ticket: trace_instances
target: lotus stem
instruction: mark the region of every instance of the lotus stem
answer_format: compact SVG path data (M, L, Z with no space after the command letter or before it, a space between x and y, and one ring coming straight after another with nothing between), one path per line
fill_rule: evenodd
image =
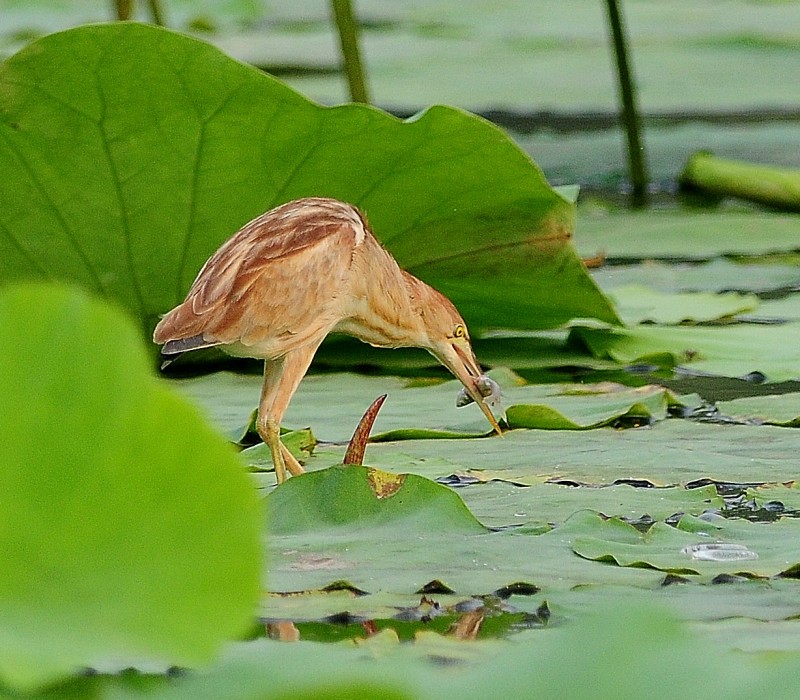
M606 0L615 56L621 101L621 117L626 134L630 180L632 185L631 206L638 208L646 206L648 177L645 163L644 144L641 135L641 121L637 103L637 94L630 68L627 43L623 21L617 0Z
M148 3L153 24L164 27L166 24L163 6L160 0L148 0Z
M133 0L115 0L114 5L117 20L122 21L130 19L133 5Z
M780 168L726 159L718 158L707 152L698 152L691 156L680 178L681 188L686 191L702 193L718 197L737 197L781 210L800 212L800 169Z
M352 102L369 103L364 71L360 53L358 23L354 16L352 0L332 0L331 6L338 32L344 65Z

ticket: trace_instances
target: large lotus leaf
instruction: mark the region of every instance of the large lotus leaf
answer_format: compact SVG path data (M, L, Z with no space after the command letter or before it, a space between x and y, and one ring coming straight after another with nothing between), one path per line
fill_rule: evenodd
M798 248L797 216L780 214L727 212L706 213L701 215L684 212L661 212L621 213L596 217L586 216L581 218L576 232L576 244L583 255L592 256L601 251L610 259L651 259L704 260L727 255L761 255L769 253L794 251Z
M707 480L741 484L786 482L797 478L797 432L783 427L705 424L671 418L649 427L623 430L559 431L517 430L505 433L503 439L491 438L476 440L408 440L396 443L379 443L368 446L366 460L370 465L389 471L414 472L434 479L473 470L488 470L491 478L534 483L550 480L568 484L607 485L621 482L660 486L696 484ZM310 469L323 468L341 462L345 447L327 447L317 449L307 465Z
M684 516L676 528L658 522L643 534L632 526L614 518L598 523L597 536L575 538L573 542L574 551L581 556L591 559L612 562L620 566L647 567L678 573L716 575L723 573L738 575L771 577L800 564L800 520L785 518L766 527L762 524L739 520L703 520L690 516Z
M605 329L577 327L572 330L573 337L581 340L598 358L609 358L626 364L645 360L664 353L671 355L675 363L699 372L732 377L740 377L759 371L771 382L800 378L800 323L790 323L780 325L768 326L753 324L738 324L727 327L685 327L641 326L623 329Z
M490 428L485 418L475 406L456 408L456 399L461 385L454 381L435 386L408 387L408 381L395 377L372 377L348 373L311 375L304 379L287 412L284 424L296 428L310 426L319 440L339 442L348 441L365 408L380 394L387 393L388 397L375 422L376 434L399 429L422 428L461 435L485 434ZM224 431L233 431L247 422L257 403L262 379L257 376L243 376L226 373L170 382L179 392L198 403Z
M608 383L556 390L550 385L523 388L507 392L517 400L528 399L527 403L510 405L507 411L507 422L511 428L568 429L587 429L610 425L622 418L633 419L646 423L665 418L669 407L681 404L671 391L656 385L647 385L633 389L618 384ZM535 403L530 402L538 393L543 401Z
M736 651L761 653L768 652L781 652L789 656L788 651L795 659L800 653L800 640L796 633L796 616L786 620L766 621L745 619L732 617L729 619L711 623L696 623L695 628L707 635L712 644L717 645L733 641Z
M672 579L676 585L662 585L652 591L631 587L617 588L604 584L586 586L575 590L572 596L561 598L567 615L580 614L580 610L605 605L609 599L623 596L631 602L651 603L655 600L670 607L671 611L681 619L696 621L725 623L735 617L748 622L765 621L792 620L800 613L800 602L796 596L797 582L789 579L774 578L767 582L759 578L729 579L724 586L722 580L705 575ZM737 649L742 639L728 639L724 645ZM800 641L800 630L795 629L792 636L795 645ZM663 577L662 582L671 580Z
M372 377L349 374L313 375L305 377L288 410L284 422L286 426L296 428L310 426L319 440L345 442L349 439L363 412L378 395L385 393L389 395L375 422L375 432L414 427L426 427L438 429L457 429L464 433L486 430L488 423L474 406L456 409L455 402L459 388L455 382L448 382L448 391L444 392L438 387L406 388L407 381L394 377ZM176 390L202 407L216 424L225 431L233 431L248 422L252 411L257 405L262 380L260 376L245 376L222 372L197 378L171 381Z
M373 592L380 590L411 595L433 580L441 581L459 595L482 595L519 581L541 586L545 581L549 591L567 591L577 583L599 579L606 583L653 585L658 580L654 572L643 571L636 573L612 567L599 567L596 563L573 556L570 543L578 536L591 537L596 530L595 514L590 511L579 511L560 526L542 534L541 528L503 530L495 532L465 526L464 522L445 513L437 523L434 513L425 513L420 525L410 518L398 521L372 518L368 527L362 527L357 517L351 517L352 525L339 527L313 526L307 522L290 532L295 519L291 509L298 505L280 498L280 487L270 499L272 521L278 528L281 517L286 517L288 525L286 531L271 534L268 544L271 591L289 592L320 588L343 579L362 591ZM418 507L413 503L401 504L407 513Z
M413 537L420 533L443 530L454 534L471 534L487 531L474 517L453 491L425 478L412 474L398 474L356 465L343 465L301 475L290 480L283 488L277 489L268 496L271 532L277 535L324 531L335 533L342 528L351 533L388 525L396 528L406 537Z
M748 489L747 494L758 506L762 507L768 503L774 504L779 503L789 510L800 511L800 479L782 484L762 485L756 488Z
M787 427L800 427L800 394L796 393L746 397L716 403L717 407L722 414L741 420L757 424L777 425Z
M606 265L592 270L592 276L604 291L611 292L622 286L643 285L663 293L686 292L710 292L731 291L760 293L800 287L800 269L797 265L773 263L767 264L735 262L726 258L715 258L707 262L683 262L652 260L624 265ZM638 219L637 213L630 215Z
M539 587L561 620L581 616L597 604L614 600L627 602L638 593L641 600L662 600L680 610L686 595L679 586L659 590L665 574L655 567L688 575L703 573L705 582L718 573L773 574L781 571L781 556L791 562L798 548L791 544L796 522L780 522L775 530L760 524L682 519L679 530L659 523L647 534L617 520L607 520L590 511L580 511L544 535L526 528L466 536L453 530L424 531L407 540L404 531L378 526L368 532L317 530L295 535L279 535L272 544L277 590L298 592L306 589L305 598L314 596L308 589L345 577L361 590L360 599L315 600L305 609L302 596L294 593L285 605L276 603L273 612L281 611L289 618L307 619L307 611L335 613L352 610L366 615L404 594L405 606L409 595L433 575L454 589L457 595L477 595L520 580ZM781 619L796 612L797 604L789 590L779 596L751 594L742 613L761 619ZM695 559L684 548L721 541L758 554L760 558L718 562ZM727 600L719 594L717 602L701 616L705 619L722 616L742 596ZM512 605L533 611L541 602L542 597L513 596ZM619 557L624 566L614 566L574 557L573 551L610 560ZM700 592L691 597L695 605L701 605ZM442 605L453 598L444 595ZM387 598L385 591L397 593Z
M144 660L187 666L207 661L222 641L243 631L253 613L260 589L260 510L253 485L222 438L208 427L193 407L164 387L150 372L146 354L132 325L118 312L78 291L36 286L12 286L0 296L0 413L3 417L3 438L0 444L0 542L4 562L0 574L0 676L9 687L30 688L82 667L105 664L126 666Z
M715 321L732 317L741 314L755 311L759 305L758 297L752 294L744 295L733 292L723 293L661 293L641 285L631 285L617 288L609 293L617 305L620 315L627 325L636 325L645 321L667 325L680 324L686 322L698 322Z
M648 516L656 520L662 520L679 513L699 515L710 509L720 509L724 504L713 485L689 489L680 487L664 488L643 488L623 483L599 488L588 488L556 483L535 483L527 485L524 474L520 476L500 470L487 473L475 470L467 475L479 477L482 481L456 489L465 503L480 521L489 527L503 527L511 525L530 525L561 524L578 511L588 508L607 516L635 520ZM491 481L483 482L487 476Z
M328 109L311 103L275 79L228 58L207 44L155 27L133 24L86 26L43 38L7 61L0 70L1 166L5 185L1 193L0 280L37 277L68 279L115 299L152 326L159 315L181 300L204 260L236 229L271 206L302 196L326 194L362 206L379 237L405 267L451 296L473 326L550 327L576 316L592 316L616 323L616 315L577 257L571 243L575 205L548 186L539 168L501 131L484 120L454 108L436 107L404 122L367 106L351 105Z
M346 441L364 410L376 396L387 392L388 398L375 423L375 441L420 437L448 437L485 435L490 429L486 420L474 405L457 408L455 400L461 386L456 380L430 385L411 385L395 377L370 377L351 374L310 375L304 379L286 415L285 424L294 428L310 425L318 438L325 441ZM502 403L508 406L508 423L513 428L582 429L608 425L623 417L640 418L645 422L666 418L669 405L694 405L696 397L677 397L661 386L649 385L633 389L612 383L586 385L544 385L504 386ZM261 377L218 374L173 382L178 391L198 402L225 432L242 432L238 428L246 423L257 402L261 383Z
M599 485L621 480L646 480L658 485L684 484L704 479L741 483L789 481L798 475L794 460L796 436L792 429L770 426L704 424L675 418L656 422L652 427L621 430L606 428L587 431L513 430L503 436L474 440L405 440L394 443L375 443L367 447L365 463L380 468L437 478L472 469L506 472L509 481L523 479L535 483L552 479ZM474 405L456 409L454 401L458 385L454 382L428 387L404 388L404 382L396 378L343 375L311 375L302 382L287 413L286 425L293 427L311 426L319 440L342 442L348 440L366 406L380 393L389 393L374 426L380 432L417 426L450 427L464 433L486 430L486 421ZM221 373L196 379L176 380L169 383L180 393L196 402L223 431L232 430L247 422L258 397L260 378ZM313 469L341 463L345 447L318 446L308 464ZM532 396L538 401L553 387L527 386L504 389L509 398ZM580 405L585 397L556 397ZM693 405L694 397L679 397L682 402Z
M762 317L771 320L775 319L787 321L800 321L800 297L796 294L792 294L779 299L772 299L762 302L756 315L758 317ZM795 287L800 288L799 284Z
M569 385L537 385L506 389L503 396L505 404L510 404L505 412L505 423L511 429L583 430L612 425L636 425L647 424L667 417L669 407L684 406L673 393L661 386L647 385L633 389L614 383L580 385L576 387ZM491 431L477 423L471 423L475 432L462 432L456 429L405 428L391 430L374 435L372 441L379 442L411 439L473 437L491 435ZM455 386L455 382L448 382L426 393L437 403L428 406L437 406L439 413L447 403L445 389ZM436 412L431 411L431 420L435 420Z

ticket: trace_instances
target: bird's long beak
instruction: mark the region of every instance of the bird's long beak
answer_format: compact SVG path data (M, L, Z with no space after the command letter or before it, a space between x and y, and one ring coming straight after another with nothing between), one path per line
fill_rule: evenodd
M482 411L498 435L502 435L502 431L495 417L476 384L482 373L474 354L470 349L451 344L445 356L438 358L461 382L469 395Z

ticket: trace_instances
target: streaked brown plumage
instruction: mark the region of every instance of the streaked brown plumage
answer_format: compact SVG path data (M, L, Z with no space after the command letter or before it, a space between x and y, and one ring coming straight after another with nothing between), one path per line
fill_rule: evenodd
M416 346L427 349L455 374L498 432L497 423L476 385L481 372L470 345L466 327L458 311L446 297L403 270L373 236L357 208L330 198L305 198L279 206L248 223L219 248L200 270L184 302L165 315L155 329L154 339L166 357L202 347L217 346L234 355L265 359L265 376L259 408L258 432L270 447L279 484L284 480L286 468L293 474L303 473L302 467L279 440L279 426L290 401L322 340L332 331L347 333L378 347Z

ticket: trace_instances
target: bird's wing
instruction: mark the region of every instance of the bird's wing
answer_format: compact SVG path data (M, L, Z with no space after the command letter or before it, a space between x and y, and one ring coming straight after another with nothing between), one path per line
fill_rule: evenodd
M326 334L337 321L346 291L354 249L366 238L363 223L354 210L351 218L339 211L311 210L306 205L305 216L274 217L275 209L248 224L224 244L208 261L198 275L185 301L164 317L155 332L154 339L159 343L201 336L206 344L243 345L245 355L251 347L255 356L276 356Z

